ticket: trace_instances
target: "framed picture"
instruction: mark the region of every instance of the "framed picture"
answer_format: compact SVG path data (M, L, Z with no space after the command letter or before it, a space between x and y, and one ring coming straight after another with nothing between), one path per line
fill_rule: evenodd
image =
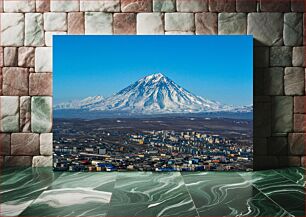
M65 171L196 171L210 170L215 171L252 170L253 152L253 36L82 36L73 36L55 35L54 40L53 56L54 62L54 154L53 158L54 170Z

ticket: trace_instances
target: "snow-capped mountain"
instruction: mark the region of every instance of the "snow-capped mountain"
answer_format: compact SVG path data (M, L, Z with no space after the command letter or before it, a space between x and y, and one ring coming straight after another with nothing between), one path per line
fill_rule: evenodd
M246 106L240 107L228 105L224 105L218 102L206 99L195 95L183 88L167 77L160 73L156 73L145 77L139 80L115 94L105 99L101 96L91 97L82 100L55 106L55 109L85 109L91 111L125 112L139 114L153 114L176 113L189 113L230 111L237 112L243 112L252 111L252 108Z

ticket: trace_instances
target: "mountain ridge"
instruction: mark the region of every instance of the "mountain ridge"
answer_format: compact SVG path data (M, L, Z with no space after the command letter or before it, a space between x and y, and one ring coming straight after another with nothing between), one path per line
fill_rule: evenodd
M54 106L54 110L69 109L78 109L92 111L121 112L125 112L137 114L156 114L179 113L189 113L212 112L249 112L253 111L253 105L245 106L239 106L227 105L195 95L177 84L169 78L161 73L156 73L144 77L133 83L132 84L109 97L105 98L101 96L88 97L79 101L75 101L68 103L62 103Z

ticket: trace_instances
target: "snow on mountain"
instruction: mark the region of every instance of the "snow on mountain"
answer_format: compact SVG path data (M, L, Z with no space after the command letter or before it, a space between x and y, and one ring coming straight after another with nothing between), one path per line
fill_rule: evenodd
M102 96L91 96L93 97L88 97L84 99L80 100L76 100L68 102L58 104L54 106L54 109L86 109L86 107L90 105L94 105L96 103L100 102L104 100L104 97Z
M230 106L233 107L229 110L232 112L252 112L253 110L253 105L247 105L243 106Z
M167 77L160 73L156 73L145 77L139 80L115 94L105 99L99 96L97 97L89 97L78 102L73 102L69 104L64 104L54 107L57 109L87 109L91 111L99 111L124 112L146 114L180 113L218 112L223 111L246 112L251 107L242 106L244 107L237 107L229 105L224 105L220 103L197 96L183 88Z

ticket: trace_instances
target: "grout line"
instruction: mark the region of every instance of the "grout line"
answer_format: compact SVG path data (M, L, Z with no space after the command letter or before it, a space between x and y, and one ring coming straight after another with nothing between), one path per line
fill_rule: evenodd
M115 185L117 181L118 173L117 171L116 173L114 181L114 184L112 189L111 196L110 200L108 204L108 211L107 209L105 217L109 217L109 215L108 215L112 206L111 207L112 202L113 194L115 190Z
M115 185L117 181L118 173L119 172L116 172L116 176L115 176L113 188L111 194L112 192L109 204L109 207L111 207L112 197L113 199L113 194L115 190Z
M188 194L190 197L195 208L196 212L198 216L199 217L200 217L200 215L197 207L196 206L192 197L187 186L186 185L185 181L181 172L180 173L180 174L184 183L184 187L185 187L188 193Z
M301 185L297 183L292 179L285 176L276 170L274 168L273 171L274 171L284 178L291 182L295 183L295 184L304 188L306 188L306 186ZM305 181L305 177L303 174L304 178L304 182Z
M292 214L279 204L271 198L265 193L261 190L255 185L252 183L251 184L252 188L253 187L266 197L266 198L272 202L287 213L290 215L288 216L295 216ZM239 172L238 175L244 179L245 180L242 176L241 176ZM250 181L248 180L246 180L246 181Z
M284 211L291 216L295 216L292 214L279 204L271 198L265 193L255 186L256 185L250 184L262 194L269 200L272 202Z

